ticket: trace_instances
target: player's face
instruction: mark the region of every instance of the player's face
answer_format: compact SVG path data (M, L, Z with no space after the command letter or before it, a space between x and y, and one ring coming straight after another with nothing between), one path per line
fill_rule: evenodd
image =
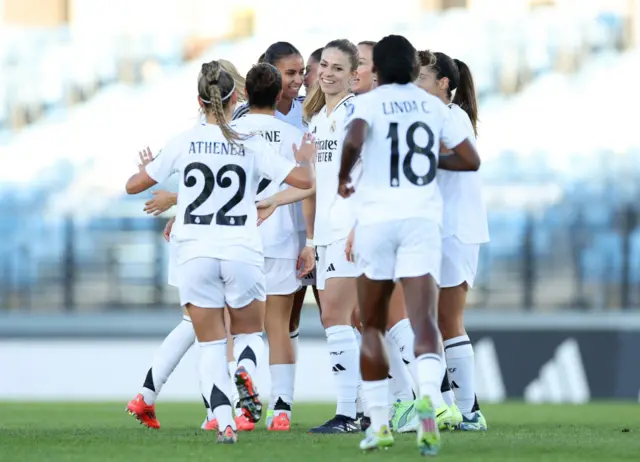
M286 100L291 100L297 97L300 89L303 83L304 75L304 63L302 57L299 55L291 55L281 59L277 62L275 67L279 70L282 76L283 92L282 97Z
M318 77L320 86L323 92L327 95L335 95L348 92L351 80L355 75L355 70L351 69L348 55L336 48L324 48L318 71Z
M419 74L416 83L419 87L431 94L438 97L440 96L439 93L437 77L435 72L428 66L421 66Z
M319 62L312 58L308 58L307 65L305 69L304 80L304 85L307 92L317 81Z
M373 88L375 76L372 71L373 67L372 54L372 47L365 45L358 45L359 55L359 63L356 71L356 75L352 82L352 91L356 94L360 94L368 92Z

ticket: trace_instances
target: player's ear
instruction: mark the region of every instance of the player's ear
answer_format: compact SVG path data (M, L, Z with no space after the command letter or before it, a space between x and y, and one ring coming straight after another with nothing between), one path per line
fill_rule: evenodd
M276 98L276 104L279 103L282 97L283 93L283 89L281 89L278 94Z

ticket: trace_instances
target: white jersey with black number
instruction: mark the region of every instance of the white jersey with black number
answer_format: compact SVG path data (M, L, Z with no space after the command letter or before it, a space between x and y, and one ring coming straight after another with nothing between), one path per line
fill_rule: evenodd
M438 183L444 204L442 234L443 239L453 236L457 237L464 244L480 244L489 242L489 233L486 208L482 194L482 181L480 173L476 171L458 172L443 170L438 170ZM456 104L450 104L449 108L453 116L459 120L464 127L469 139L475 147L476 139L472 123L466 112Z
M264 256L270 258L280 258L297 259L299 251L298 232L298 219L295 208L295 203L284 207L278 207L275 211L259 228L263 241ZM295 162L292 145L301 146L303 132L291 125L280 120L273 116L261 114L248 114L230 124L238 133L259 133L281 157L291 162ZM262 200L288 187L263 177L258 186L256 200Z
M178 266L193 258L204 257L245 262L262 266L264 260L262 241L257 227L256 192L261 178L268 178L277 184L281 184L295 166L294 162L282 157L259 135L252 136L235 144L228 142L217 125L206 124L197 126L173 138L146 168L148 175L157 182L164 182L174 171L180 175L176 220L172 232L175 237Z
M342 147L345 133L345 121L352 107L354 95L349 94L338 103L332 112L328 115L326 106L309 121L309 130L315 139L317 151L316 168L316 209L314 233L314 240L317 245L325 246L347 237L355 223L355 217L352 208L353 198L345 199L337 195L338 181L338 176L341 164ZM352 178L360 175L356 170L352 174Z
M442 201L436 180L437 166L441 140L449 149L457 146L467 138L468 134L460 122L441 101L413 84L387 84L358 97L349 121L360 119L366 122L369 129L361 154L363 168L362 179L356 187L358 202L358 225L364 225L409 218L426 218L442 225Z

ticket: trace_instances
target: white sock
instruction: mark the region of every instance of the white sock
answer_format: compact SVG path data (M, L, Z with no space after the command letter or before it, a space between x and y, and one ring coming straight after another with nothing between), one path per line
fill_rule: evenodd
M232 410L231 394L232 384L228 372L226 349L227 339L209 342L199 342L199 371L203 397L208 401L210 411L209 416L218 420L218 429L223 430L230 425L235 431L236 428Z
M356 410L357 388L359 376L359 348L352 327L347 325L329 327L325 330L333 372L338 390L336 414L346 416L355 419L356 415Z
M405 318L394 325L388 332L388 334L395 343L413 379L414 385L417 388L419 382L415 365L415 361L416 361L414 349L415 335L411 326L409 319Z
M298 360L299 340L299 329L297 329L289 333L294 353L294 357L296 364Z
M445 352L451 385L458 407L463 414L471 414L475 398L475 380L474 357L473 347L468 336L464 335L444 341Z
M405 364L398 348L388 332L385 336L385 340L389 356L390 366L390 374L392 378L388 387L393 396L393 403L397 400L404 401L413 401L413 390L412 379L408 369Z
M441 357L442 367L443 365L442 381L440 391L445 403L450 407L455 403L455 396L451 390L449 379L447 373L447 368L446 361Z
M371 427L374 432L378 432L381 428L384 425L388 426L389 422L388 405L387 399L389 383L388 379L376 381L363 381L363 396L365 396L367 401L371 419Z
M279 414L285 412L290 418L291 414L291 406L293 402L295 375L295 364L277 364L275 365L270 365L271 383L271 402L269 407Z
M232 385L231 390L231 394L230 398L231 398L232 406L234 409L236 417L243 415L242 409L239 406L239 395L236 387ZM235 373L237 369L237 361L228 361L228 368L229 376L233 385L235 381Z
M247 334L239 334L234 337L234 356L239 367L244 367L252 378L254 377L258 366L258 363L262 358L264 350L264 342L262 338L262 332Z
M161 389L168 379L171 374L182 358L195 341L195 334L190 319L185 316L182 322L173 329L164 340L160 346L153 359L151 367L148 372L141 392L144 398L145 403L149 405L154 404Z
M440 355L430 353L419 356L416 360L416 369L418 377L419 398L430 397L433 405L436 410L445 405L440 389L442 378L442 367Z

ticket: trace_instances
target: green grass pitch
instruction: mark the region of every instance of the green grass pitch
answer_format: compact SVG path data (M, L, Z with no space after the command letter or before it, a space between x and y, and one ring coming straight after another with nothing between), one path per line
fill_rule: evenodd
M195 403L158 403L157 410L162 429L156 431L141 427L134 418L126 415L123 403L83 403L0 403L0 461L22 462L95 461L242 461L316 462L420 460L413 434L396 436L395 446L386 451L364 454L357 448L361 435L340 435L312 436L306 433L308 428L321 423L331 416L334 409L332 405L295 405L292 431L288 433L267 433L261 421L253 433L240 433L237 446L215 445L216 434L199 430L204 414L203 406ZM482 434L445 432L439 459L464 462L479 461L593 461L640 460L640 406L636 403L599 403L581 406L553 405L536 406L517 403L483 406L490 430Z

